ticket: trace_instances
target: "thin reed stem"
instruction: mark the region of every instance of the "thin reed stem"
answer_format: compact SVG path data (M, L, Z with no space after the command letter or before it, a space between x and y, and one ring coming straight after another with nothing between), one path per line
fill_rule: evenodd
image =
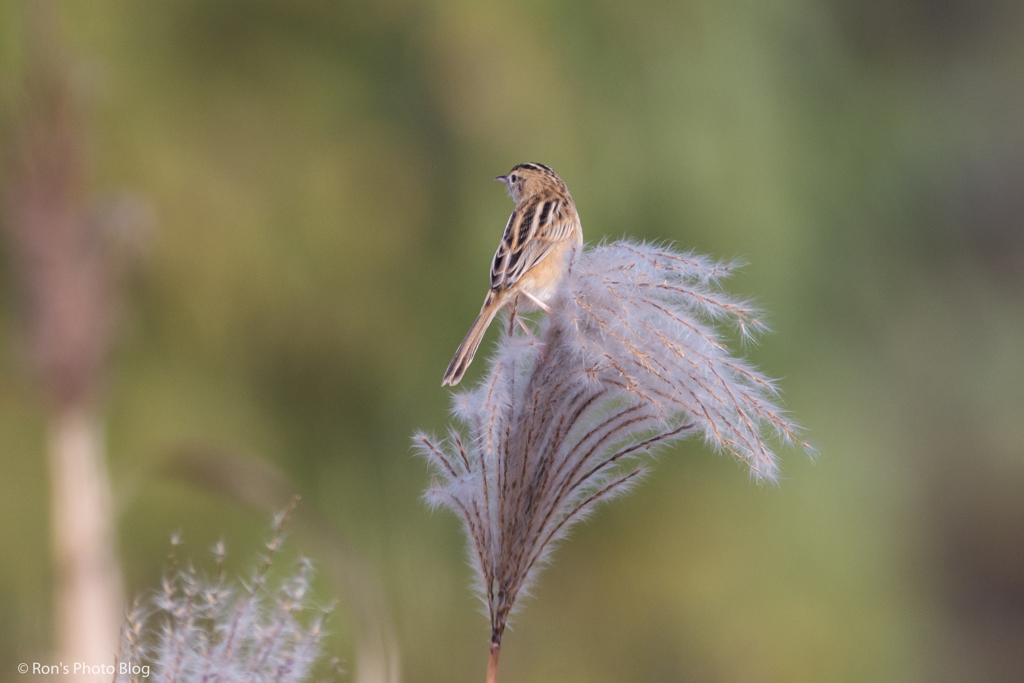
M501 647L500 642L496 642L492 640L490 645L486 681L486 683L496 683L497 679L497 672Z

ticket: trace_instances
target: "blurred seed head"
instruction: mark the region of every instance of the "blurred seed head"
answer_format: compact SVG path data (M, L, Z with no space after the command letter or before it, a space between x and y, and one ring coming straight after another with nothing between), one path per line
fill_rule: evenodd
M123 625L118 662L133 665L117 672L115 683L138 683L149 680L185 683L204 682L298 683L309 679L319 660L324 621L331 608L315 608L311 603L310 588L314 572L311 560L301 558L293 572L270 589L269 572L282 541L281 524L276 522L270 552L241 586L227 580L221 568L225 552L222 541L212 549L219 569L215 578L201 576L191 564L178 571L171 566L163 578L160 590L147 601L136 600Z

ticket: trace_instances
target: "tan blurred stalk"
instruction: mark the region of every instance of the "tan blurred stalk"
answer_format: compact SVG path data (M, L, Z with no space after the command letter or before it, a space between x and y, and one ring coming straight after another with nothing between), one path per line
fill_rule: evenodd
M118 644L117 638L123 617L121 576L117 559L110 487L105 465L101 419L96 412L80 406L72 406L54 415L50 426L49 451L52 491L52 540L56 575L57 639L61 661L94 665L111 663Z
M107 224L89 217L83 133L68 63L60 40L56 10L48 1L25 2L27 24L26 47L28 66L24 102L14 118L9 144L5 145L3 200L10 240L10 250L22 300L23 330L47 409L51 482L51 534L55 567L55 646L60 661L94 666L114 664L123 612L121 578L118 566L110 486L106 470L99 396L106 363L114 307L113 284L116 265L106 234ZM75 676L72 668L70 680L92 680L85 675Z

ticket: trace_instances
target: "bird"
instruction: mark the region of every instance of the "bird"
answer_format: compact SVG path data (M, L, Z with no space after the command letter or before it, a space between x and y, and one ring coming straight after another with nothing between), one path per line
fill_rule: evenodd
M534 310L538 308L550 313L547 302L552 297L574 254L583 244L582 228L575 204L564 182L550 167L537 163L524 163L515 166L505 175L496 177L495 181L504 183L516 205L508 220L490 267L490 286L478 315L444 374L442 385L457 386L469 366L486 331L496 314L506 305L513 304L513 310Z

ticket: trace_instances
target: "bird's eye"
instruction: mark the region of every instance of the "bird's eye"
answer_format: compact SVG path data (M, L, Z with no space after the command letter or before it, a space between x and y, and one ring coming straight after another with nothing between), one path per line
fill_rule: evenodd
M517 180L517 176L514 174L513 174L509 176L510 181L512 182L516 182Z

